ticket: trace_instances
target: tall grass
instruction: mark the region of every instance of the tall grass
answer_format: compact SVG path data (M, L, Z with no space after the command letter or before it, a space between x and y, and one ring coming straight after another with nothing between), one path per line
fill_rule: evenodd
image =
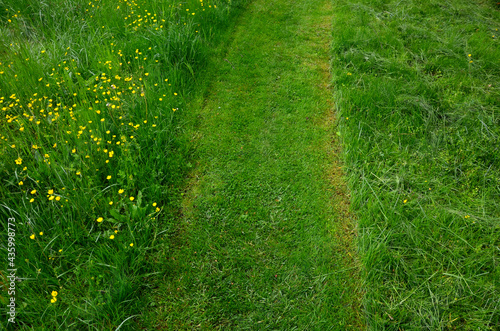
M353 193L353 205L359 214L361 250L366 283L365 312L371 330L430 329L488 330L497 328L500 323L500 149L500 49L499 44L500 12L493 2L462 0L401 1L383 0L342 0L335 3L333 55L333 68L336 99L340 117L339 132L344 142L344 155L348 168L350 186Z
M15 266L17 270L16 295L16 328L33 329L125 329L140 321L140 315L148 301L144 292L155 263L162 263L150 257L159 247L168 247L168 236L178 204L179 189L189 165L186 160L189 151L177 133L182 129L185 96L193 90L195 79L206 63L214 45L245 2L241 0L164 1L122 0L61 1L3 0L0 4L0 189L1 240L3 285L7 285L7 218L15 218ZM6 305L10 297L5 290L0 298L1 325L8 327Z

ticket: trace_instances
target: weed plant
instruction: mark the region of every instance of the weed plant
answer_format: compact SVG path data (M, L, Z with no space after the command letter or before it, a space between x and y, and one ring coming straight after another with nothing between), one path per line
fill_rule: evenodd
M353 205L359 215L360 241L366 292L364 304L370 330L413 330L418 329L441 330L495 330L500 324L500 121L500 47L499 43L500 13L495 3L489 1L449 0L442 1L342 0L335 2L333 57L332 63L337 107L341 118L338 131L344 141L344 156L348 169L348 178L353 195Z
M152 258L158 247L168 248L168 234L173 224L173 214L178 208L179 187L186 175L188 148L177 133L182 130L185 96L193 90L194 79L206 63L212 48L243 5L244 0L191 0L180 2L168 0L149 1L139 0L64 0L0 0L0 216L2 263L0 325L20 329L134 329L147 302L145 291L157 260ZM15 325L7 325L8 282L6 269L17 268ZM15 247L15 258L7 259L7 248ZM7 226L7 218L15 218L14 226ZM16 241L7 241L8 235Z

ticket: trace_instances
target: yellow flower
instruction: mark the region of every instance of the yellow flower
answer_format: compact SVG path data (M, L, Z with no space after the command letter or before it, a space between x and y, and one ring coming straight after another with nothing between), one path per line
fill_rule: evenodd
M22 158L18 157L15 161L16 164L21 165L22 163Z
M132 195L129 199L131 200L129 201L133 201L135 199Z
M99 223L103 221L103 219L104 218L100 217L97 219L97 223L98 221Z
M33 239L31 240L35 239L35 234L32 234L30 237L30 239Z
M49 191L48 189L48 194L51 195L52 195L54 191L52 190L54 189L50 189Z
M23 181L20 181L18 184L21 186L22 184L23 186Z
M55 298L54 296L51 300L51 303L55 303L57 300L56 296Z
M130 243L130 247L133 247L135 245L132 243Z
M157 203L155 202L151 205L154 207L158 206L157 205Z
M406 199L402 202L406 204L407 203L407 199Z
M55 297L58 295L58 292L56 291L52 291L51 294L54 298Z
M30 201L30 203L34 202L34 201L33 197L32 199L30 199L29 203Z
M53 195L49 197L49 200L52 201L55 197Z
M113 201L111 201L110 200L109 205L113 205Z
M125 191L123 189L119 189L118 193L121 194Z
M60 201L61 197L60 199L60 196L58 196L54 199L57 201Z
M34 189L29 193L34 194L36 194L37 190L36 192L36 189Z
M40 232L39 235L42 236L43 234L43 232Z
M113 176L109 175L105 178L108 180L112 178L112 177Z
M113 235L112 235L109 237L111 240L114 239L115 236Z
M119 233L118 232L118 230L114 230L115 234Z

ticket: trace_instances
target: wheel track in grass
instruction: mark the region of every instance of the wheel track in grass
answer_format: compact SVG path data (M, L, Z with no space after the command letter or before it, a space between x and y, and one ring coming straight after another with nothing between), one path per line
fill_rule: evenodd
M162 329L232 329L331 330L362 329L360 268L356 255L356 222L349 210L349 196L342 174L330 75L329 66L332 9L329 1L318 0L289 3L281 0L266 1L258 0L252 3L243 15L225 56L214 63L211 87L206 96L192 103L189 111L197 123L186 134L196 147L196 166L191 175L182 206L182 216L163 283L155 292L155 327Z

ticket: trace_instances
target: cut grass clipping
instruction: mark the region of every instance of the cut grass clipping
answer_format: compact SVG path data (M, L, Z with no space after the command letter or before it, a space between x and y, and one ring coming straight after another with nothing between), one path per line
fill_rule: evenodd
M145 290L155 261L149 257L160 246L169 247L163 238L172 226L172 214L178 207L179 186L186 174L186 148L177 134L183 119L184 96L190 91L194 76L205 63L211 48L235 15L235 9L245 1L208 0L170 1L121 0L63 1L9 0L0 2L0 201L1 257L14 252L2 262L0 325L6 328L8 304L11 297L15 297L16 323L9 327L32 329L51 328L79 330L88 329L103 330L129 327L138 320L146 301ZM19 281L15 282L15 294L7 294L7 268L16 269Z
M497 328L500 323L500 246L500 46L499 42L500 14L494 2L464 0L442 1L379 1L341 0L335 2L333 56L335 96L341 119L339 131L344 143L344 153L354 205L359 215L362 259L366 281L365 305L368 327L373 330L432 329L488 330Z

